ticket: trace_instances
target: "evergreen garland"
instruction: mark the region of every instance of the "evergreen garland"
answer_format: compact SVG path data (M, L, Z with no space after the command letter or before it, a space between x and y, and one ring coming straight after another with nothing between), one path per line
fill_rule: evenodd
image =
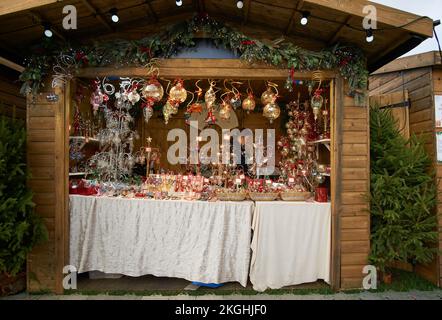
M41 220L33 211L32 193L26 185L27 175L25 155L26 155L26 133L22 122L2 117L0 119L0 273L5 273L13 275L23 270L27 255L36 244L47 238L46 230Z
M44 79L52 74L52 66L57 65L57 58L61 56L67 56L73 59L75 69L87 66L94 67L101 67L113 65L117 67L128 66L144 66L148 64L155 58L170 58L184 48L191 48L195 46L194 38L198 32L204 32L211 36L216 46L231 50L242 59L248 62L263 62L276 67L305 71L321 69L326 70L339 70L340 74L349 81L349 95L360 101L364 98L368 79L365 56L361 50L350 46L338 46L318 52L309 51L287 42L275 46L251 39L230 27L211 18L206 14L200 14L189 20L179 23L162 33L135 41L120 40L86 46L65 45L64 49L59 49L54 42L43 42L31 58L26 60L26 69L19 78L23 81L22 94L38 92L42 88Z
M429 173L431 165L431 159L426 153L423 142L414 135L408 140L403 137L397 128L397 124L390 111L372 107L370 115L370 122L371 144L370 148L371 166L371 246L370 261L384 271L392 261L408 262L414 264L431 262L437 250L436 244L438 239L437 228L437 218L434 212L437 200L437 194L434 175Z

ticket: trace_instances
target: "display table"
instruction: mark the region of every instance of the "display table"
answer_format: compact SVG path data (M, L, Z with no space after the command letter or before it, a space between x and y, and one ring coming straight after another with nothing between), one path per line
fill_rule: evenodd
M254 290L263 291L268 288L277 289L290 285L314 282L322 278L326 283L330 283L330 258L331 236L331 203L283 202L256 202L253 223L252 257L250 275Z
M134 276L150 275L181 278L196 282L211 283L238 282L245 287L247 283L250 260L251 227L254 204L250 202L210 202L134 199L99 197L70 195L70 264L77 267L78 273L96 270L106 273Z

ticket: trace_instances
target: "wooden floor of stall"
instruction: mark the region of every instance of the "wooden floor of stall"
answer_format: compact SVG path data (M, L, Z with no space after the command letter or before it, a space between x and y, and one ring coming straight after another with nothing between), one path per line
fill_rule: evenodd
M245 288L238 282L227 283L220 287L215 289L204 287L200 287L197 289L191 285L191 282L184 279L161 277L157 277L150 275L139 277L135 277L123 276L117 279L90 279L87 272L79 275L77 282L78 291L85 293L122 293L126 292L130 293L149 292L153 292L157 291L162 292L181 291L202 290L219 294L235 292L239 294L252 291L253 287L249 281ZM284 287L277 290L322 290L330 289L330 286L322 280L316 282Z

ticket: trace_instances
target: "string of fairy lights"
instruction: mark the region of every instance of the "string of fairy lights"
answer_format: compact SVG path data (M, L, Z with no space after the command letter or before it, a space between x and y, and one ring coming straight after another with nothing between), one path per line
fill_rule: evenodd
M375 39L375 32L398 29L404 28L417 22L423 19L429 18L425 16L421 16L416 19L409 22L403 25L391 27L379 28L374 29L372 28L362 28L354 26L348 23L345 23L345 26L351 29L363 32L365 33L365 39L367 43L372 43ZM341 22L317 16L313 16L310 11L305 11L299 10L293 9L300 14L299 23L303 26L307 26L310 18L337 24L341 24ZM113 8L108 11L112 23L116 23L120 22L120 18L118 14L118 8ZM49 23L43 22L42 26L44 30L44 35L49 38L53 36L53 32ZM244 7L244 1L240 0L236 0L236 7L241 11ZM182 7L186 0L175 0L176 7ZM435 21L433 26L437 26L441 22ZM439 41L436 33L436 40L440 48ZM291 8L282 7L280 8L291 9Z

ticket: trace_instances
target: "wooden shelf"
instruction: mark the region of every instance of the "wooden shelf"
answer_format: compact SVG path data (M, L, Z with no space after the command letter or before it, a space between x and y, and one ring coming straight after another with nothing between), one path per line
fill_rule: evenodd
M79 172L77 173L69 173L69 177L79 176L83 176L88 174L85 172Z
M86 137L82 136L69 136L70 140L74 140L85 141L86 143ZM90 142L99 142L99 140L98 139L89 137L88 140Z
M309 144L322 144L330 151L331 151L330 142L331 144L331 139L320 139L322 140L318 140L309 142Z

